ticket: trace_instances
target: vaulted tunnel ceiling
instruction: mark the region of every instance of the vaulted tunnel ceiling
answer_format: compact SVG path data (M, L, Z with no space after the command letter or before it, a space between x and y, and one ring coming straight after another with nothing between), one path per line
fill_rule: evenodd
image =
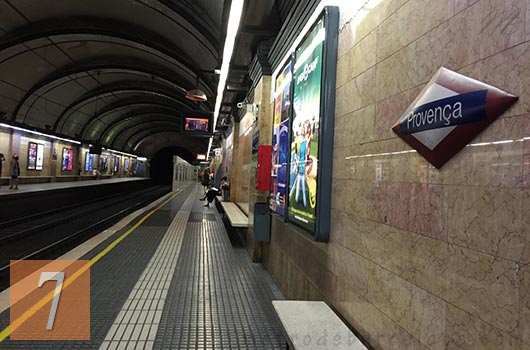
M217 91L218 77L213 71L221 65L226 28L231 0L38 0L2 0L0 4L0 119L5 122L46 131L140 155L153 156L157 151L172 146L181 148L192 154L206 152L209 138L189 136L180 132L182 121L179 116L183 113L194 110L213 111ZM248 66L259 42L275 36L290 7L280 0L247 0L233 58L234 68L229 77L229 85L241 87L225 94L224 115L232 114L231 106L240 99L248 85ZM185 99L185 92L198 87L207 94L208 102L200 103Z

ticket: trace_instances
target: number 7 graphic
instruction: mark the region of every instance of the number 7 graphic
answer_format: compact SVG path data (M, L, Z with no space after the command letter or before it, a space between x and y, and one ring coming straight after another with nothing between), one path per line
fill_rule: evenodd
M46 329L51 331L53 328L61 293L64 280L65 272L42 272L40 278L38 285L39 289L43 286L45 282L52 281L56 281L57 283L54 291L54 295L53 299Z

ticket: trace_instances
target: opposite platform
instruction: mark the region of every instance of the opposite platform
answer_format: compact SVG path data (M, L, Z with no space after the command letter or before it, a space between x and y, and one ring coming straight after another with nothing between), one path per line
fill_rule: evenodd
M25 184L19 185L19 190L9 189L9 185L0 187L0 196L5 195L11 195L24 193L39 192L44 191L78 187L93 186L109 184L113 184L134 181L145 180L145 178L135 177L128 177L126 178L116 178L96 180L69 181L67 182L52 182L33 184Z

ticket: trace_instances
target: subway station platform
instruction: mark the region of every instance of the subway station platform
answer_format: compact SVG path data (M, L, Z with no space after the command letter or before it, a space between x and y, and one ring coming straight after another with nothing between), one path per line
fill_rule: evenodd
M79 187L92 186L121 183L134 181L145 180L145 178L135 177L128 177L124 178L115 178L95 180L70 181L66 182L52 182L32 184L20 184L18 190L10 189L8 185L0 186L0 196L4 195L11 195L23 193L28 193L62 189Z
M0 349L281 349L286 345L281 328L275 317L271 301L284 298L262 265L252 263L243 247L233 246L217 209L213 205L205 209L199 198L201 194L200 186L193 184L167 195L102 241L87 249L80 259L94 261L90 271L91 295L91 341L12 341L8 338L0 343ZM9 310L0 313L0 331L5 330L9 323Z

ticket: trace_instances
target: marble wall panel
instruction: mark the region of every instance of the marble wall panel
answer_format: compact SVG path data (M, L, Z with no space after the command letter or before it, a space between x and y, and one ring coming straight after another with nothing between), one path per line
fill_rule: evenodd
M506 333L517 336L519 323L518 286L518 278L515 272L515 265L513 261L503 259L461 247L452 246L450 252L447 271L448 289L440 295L450 303Z
M446 333L445 339L446 345L446 350L474 350L478 349L485 350L520 350L520 344L516 337L511 336L511 335L496 328L487 323L480 320L463 310L450 304L447 305Z

